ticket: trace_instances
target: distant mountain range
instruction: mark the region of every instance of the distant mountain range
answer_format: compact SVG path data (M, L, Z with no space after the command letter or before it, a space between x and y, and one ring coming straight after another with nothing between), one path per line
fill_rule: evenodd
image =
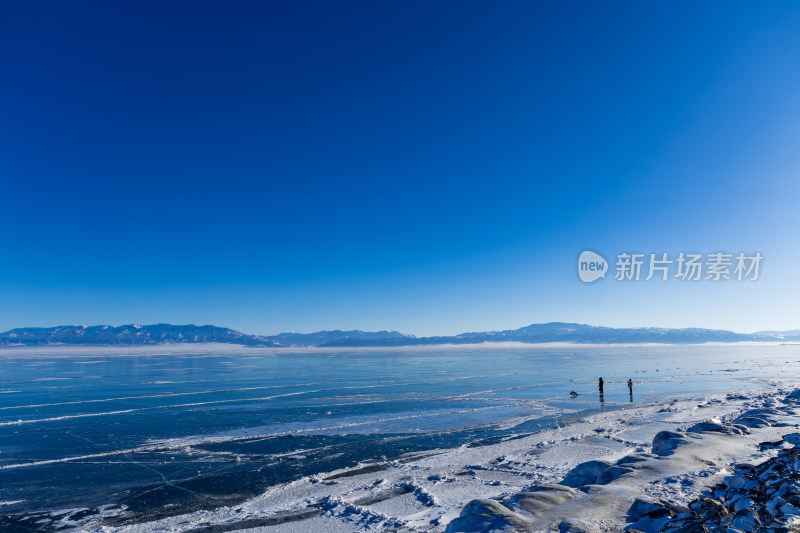
M168 324L109 326L60 326L48 328L16 328L0 334L0 346L83 345L150 345L176 343L225 343L256 347L376 347L455 344L471 344L489 342L513 342L532 343L567 342L583 344L652 343L695 344L710 342L800 342L800 330L782 331L768 331L746 334L723 330L691 328L676 329L662 328L611 328L572 323L553 322L544 324L536 324L512 330L463 333L455 336L417 337L393 331L364 332L359 330L349 331L322 331L314 333L283 333L272 336L251 335L227 328L208 325L172 325Z
M358 343L379 342L413 338L395 331L364 332L360 331L322 331L308 334L294 333L283 333L273 336L263 336L246 334L232 329L208 325L175 325L165 324L143 325L132 324L117 327L105 325L95 326L59 326L48 328L16 328L0 334L0 346L23 345L149 345L175 343L224 343L258 347L303 347L337 345L347 346L349 342Z
M266 338L242 333L232 329L214 326L156 324L144 326L133 324L116 327L107 325L93 326L59 326L47 328L16 328L0 334L0 345L44 345L57 344L80 345L138 345L172 343L205 343L212 342L238 344L250 346L282 346Z

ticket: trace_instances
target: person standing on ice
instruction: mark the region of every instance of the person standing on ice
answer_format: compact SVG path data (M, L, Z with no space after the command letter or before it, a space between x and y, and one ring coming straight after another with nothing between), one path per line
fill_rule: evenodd
M633 380L629 378L627 382L628 387L629 389L629 391L632 395Z
M603 388L604 384L603 379L602 377L599 378L598 387L599 391L602 395L604 389Z

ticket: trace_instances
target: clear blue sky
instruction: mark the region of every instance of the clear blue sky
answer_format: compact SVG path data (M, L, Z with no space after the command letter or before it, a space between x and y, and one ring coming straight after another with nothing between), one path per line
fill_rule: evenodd
M742 331L799 328L800 194L800 6L795 2L476 2L471 1L392 2L3 2L0 7L0 328L65 324L214 323L253 333L331 329L395 329L419 335L508 328L555 320L614 326L717 327ZM765 257L760 281L749 283L579 283L575 271L576 254L586 247L603 252L760 251Z

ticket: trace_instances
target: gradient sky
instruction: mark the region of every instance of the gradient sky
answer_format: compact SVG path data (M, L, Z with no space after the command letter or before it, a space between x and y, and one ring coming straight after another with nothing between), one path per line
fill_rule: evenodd
M744 331L800 328L800 6L795 2L296 2L136 2L3 2L0 6L0 329L64 324L211 323L260 334L327 329L394 329L418 335L514 328L536 322L571 321L610 326L714 327ZM765 262L758 282L578 282L576 256L587 247L613 259L617 252L761 252Z

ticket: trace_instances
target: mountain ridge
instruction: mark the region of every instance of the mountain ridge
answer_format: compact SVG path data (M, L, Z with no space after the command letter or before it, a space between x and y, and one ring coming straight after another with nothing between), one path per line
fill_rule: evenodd
M16 328L0 333L0 346L97 345L147 345L214 342L256 347L377 347L483 343L488 342L518 342L536 344L551 342L566 342L578 344L636 344L640 343L695 344L710 342L800 342L800 330L754 332L749 334L723 330L700 328L614 328L574 323L550 322L530 325L511 330L468 332L452 336L417 337L395 331L327 330L310 333L284 333L268 336L246 334L234 329L210 325L134 324L118 326L101 325L93 326L68 326Z

